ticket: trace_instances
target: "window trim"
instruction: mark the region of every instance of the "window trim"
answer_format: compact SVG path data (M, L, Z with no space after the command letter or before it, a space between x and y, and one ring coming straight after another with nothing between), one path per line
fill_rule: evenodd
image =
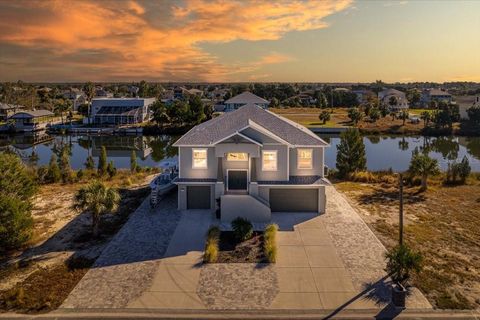
M207 169L208 167L208 149L206 148L192 148L192 169ZM200 166L202 167L195 166L195 157L194 159L195 152L199 152L197 151L205 151L205 156L206 154L205 161L205 166Z
M308 170L313 169L313 149L309 148L301 148L297 149L297 169L302 170ZM300 156L302 151L310 151L311 156L310 160L310 164L309 167L300 167Z
M227 152L225 156L225 159L230 162L245 162L249 160L249 157L247 152ZM230 154L245 154L246 156L246 158L244 159L238 159L240 158L234 159L228 159L228 155Z
M278 150L262 150L262 171L269 171L273 172L274 171L278 171ZM264 162L265 155L264 157L265 152L270 152L275 154L275 168L273 169L265 169Z

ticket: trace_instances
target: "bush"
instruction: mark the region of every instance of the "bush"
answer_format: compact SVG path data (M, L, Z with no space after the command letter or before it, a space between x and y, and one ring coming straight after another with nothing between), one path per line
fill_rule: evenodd
M48 167L47 173L45 177L45 181L48 183L55 183L59 182L62 178L62 175L60 169L58 165L57 158L55 154L52 154L50 160Z
M220 233L220 229L216 226L211 226L207 232L205 250L203 260L204 258L204 262L208 263L212 263L217 261L219 248L218 248Z
M417 273L421 271L423 258L420 253L415 252L410 248L406 245L401 245L394 248L386 253L387 263L385 271L389 274L394 282L400 284L405 287L412 273Z
M275 224L271 224L266 227L264 234L264 252L267 258L270 263L275 263L277 258L277 254L276 235L278 230L278 226Z
M237 218L233 220L231 224L235 238L239 241L244 241L250 239L253 235L253 227L252 223L248 220L240 217L237 217Z
M106 170L109 177L109 178L113 178L116 175L117 171L117 170L114 165L113 161L110 161L107 166L107 170Z

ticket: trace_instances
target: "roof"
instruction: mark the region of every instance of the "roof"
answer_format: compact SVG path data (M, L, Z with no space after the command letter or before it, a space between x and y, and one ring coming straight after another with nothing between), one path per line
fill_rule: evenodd
M452 96L447 92L442 90L436 89L429 89L428 92L429 95L432 96L438 95L443 96Z
M225 101L225 104L246 104L250 103L255 104L267 104L270 102L250 92L246 91L233 97Z
M220 141L245 129L250 127L257 131L262 130L266 131L283 140L285 144L289 144L293 146L329 146L327 143L308 129L301 125L250 103L232 112L225 113L217 117L196 126L177 140L174 146L203 146L214 145Z
M48 110L35 110L31 111L22 111L18 112L11 116L11 118L16 118L21 115L23 114L27 115L31 117L52 116L55 115L50 111Z
M100 115L105 116L115 115L130 116L134 116L139 114L143 111L141 107L127 107L129 106L117 107L105 106L100 108L100 110L94 115L96 116Z
M401 91L394 89L387 89L380 92L379 91L379 96L395 95L404 96L405 96L405 93Z
M4 103L0 103L0 109L8 110L11 109L21 109L25 108L24 106L20 105L8 104Z

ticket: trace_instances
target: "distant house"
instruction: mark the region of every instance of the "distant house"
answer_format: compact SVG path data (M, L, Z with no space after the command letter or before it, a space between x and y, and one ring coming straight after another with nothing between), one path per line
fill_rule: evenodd
M429 106L432 101L437 102L435 103L441 102L452 103L453 99L452 95L445 91L438 89L427 89L422 92L421 99L421 101L424 106Z
M101 125L112 125L135 124L150 120L151 115L150 110L150 106L155 102L155 98L96 98L92 100L91 115L91 119L94 124Z
M472 107L480 107L480 96L457 96L456 95L455 100L459 108L460 115L461 119L468 119L468 114L467 110L471 108Z
M325 187L331 184L325 178L325 148L330 145L306 128L292 121L282 117L251 103L233 111L225 113L193 128L176 141L174 145L179 151L179 175L175 182L178 186L178 209L183 210L202 209L212 211L216 209L216 199L220 199L221 221L228 222L237 217L242 217L255 222L267 222L271 220L272 212L306 212L325 213L326 199Z
M95 91L95 97L98 97L109 98L113 97L113 94L107 91L102 88L97 88Z
M5 121L14 114L19 111L25 109L25 107L24 106L11 104L0 103L0 121Z
M8 119L14 120L15 131L22 132L29 132L42 130L46 129L47 126L52 123L54 115L53 113L47 110L36 110L32 111L21 111L17 112Z
M388 108L390 111L397 112L403 110L408 109L409 107L408 101L404 92L394 89L387 89L378 93L378 98L381 105ZM393 104L390 103L393 97L396 101L396 104L391 105Z
M84 94L78 89L73 88L63 94L63 98L65 99L69 99L72 103L72 107L74 111L78 111L78 107L81 105L86 103L86 99Z
M258 106L264 109L268 109L269 101L262 98L250 92L246 91L233 97L229 99L224 102L225 106L225 111L227 112L235 110L247 104L253 104Z
M362 104L366 103L368 101L370 97L375 97L375 93L373 91L369 90L353 90L352 93L354 93L356 95L358 103Z

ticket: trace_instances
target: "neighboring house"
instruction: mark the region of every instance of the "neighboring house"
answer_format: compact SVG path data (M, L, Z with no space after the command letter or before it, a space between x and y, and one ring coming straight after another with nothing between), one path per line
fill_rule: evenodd
M16 113L9 118L15 121L14 125L15 131L22 132L26 132L37 131L46 129L47 125L51 124L54 119L54 114L47 110L35 110L31 111L21 111Z
M258 106L264 109L267 109L269 105L269 101L262 98L250 92L246 91L233 97L229 99L224 102L225 106L225 111L227 112L235 110L247 104L253 104Z
M460 115L461 119L468 119L468 115L467 110L471 108L472 107L480 107L480 96L455 96L455 100L459 108Z
M379 101L380 104L386 107L391 111L396 112L407 109L409 108L408 101L404 92L394 89L387 89L378 93L378 97ZM396 100L397 104L395 105L391 105L390 102L393 96Z
M306 128L292 121L252 104L248 104L232 112L226 113L194 127L173 144L179 149L179 175L175 182L178 186L178 210L205 209L213 211L216 207L216 199L220 199L222 221L230 221L239 216L258 222L270 221L271 212L311 212L324 213L326 204L325 187L330 183L325 179L324 148L330 145Z
M24 109L26 108L24 106L11 104L0 103L0 121L5 121L11 116L17 112Z
M429 106L432 101L435 101L436 103L441 102L445 102L449 104L452 103L453 99L452 95L445 91L437 89L427 89L422 92L421 99L421 101L424 106Z
M372 97L376 97L375 93L373 91L364 89L362 90L353 90L352 93L356 94L357 100L360 104L363 104L369 101Z
M286 99L282 102L288 104L292 102L297 102L301 105L304 106L308 106L315 105L317 101L310 93L303 93L303 92L299 94Z
M96 88L95 93L95 97L104 98L109 98L113 97L113 94L107 91L102 88Z
M86 99L85 96L80 90L76 89L71 89L71 90L64 93L63 96L64 99L69 99L72 103L73 112L74 111L78 111L78 107L81 105L86 103Z
M92 100L91 115L91 119L94 124L103 125L112 125L135 124L150 120L151 116L150 110L150 106L155 102L155 98L95 98Z

